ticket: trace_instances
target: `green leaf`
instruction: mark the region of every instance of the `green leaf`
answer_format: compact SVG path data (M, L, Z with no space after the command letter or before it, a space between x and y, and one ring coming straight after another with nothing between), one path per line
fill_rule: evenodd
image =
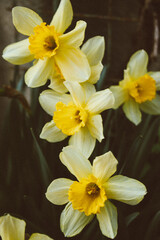
M160 221L160 211L157 211L152 220L151 221L151 222L148 228L144 239L147 240L154 239L158 239L156 238L157 236L159 231Z
M126 221L126 225L128 226L138 217L140 213L139 212L135 212L127 216Z
M37 156L37 162L39 166L36 166L39 168L42 178L42 179L46 186L49 184L51 176L51 173L48 165L46 160L40 147L36 139L36 138L32 129L31 130L30 128L33 139L33 147L35 152Z

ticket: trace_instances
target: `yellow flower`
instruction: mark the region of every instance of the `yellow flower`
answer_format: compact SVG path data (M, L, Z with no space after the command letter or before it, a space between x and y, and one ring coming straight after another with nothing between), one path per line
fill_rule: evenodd
M25 240L25 228L26 224L25 221L19 219L11 216L12 215L7 214L7 215L0 217L0 236L2 239L3 240ZM40 239L47 240L54 240L49 237L43 234L35 233L34 234L33 233L29 239L30 240L42 240Z
M95 37L89 39L81 48L82 51L86 56L90 66L91 72L91 74L89 78L86 82L88 82L92 84L94 84L99 80L101 72L103 68L103 66L101 62L104 54L105 46L104 37L99 36L95 36ZM64 83L65 79L62 73L58 67L57 65L56 70L58 71L55 71L51 78L50 77L51 82L49 86L52 89L58 92L63 93L67 92L69 90L65 87ZM72 79L67 79L70 80Z
M160 96L155 92L160 89L160 72L147 72L148 56L144 50L140 50L132 55L127 65L127 68L124 72L124 79L119 82L119 86L111 86L110 89L113 93L115 97L115 101L114 108L118 108L123 103L123 110L127 118L137 126L141 121L141 110L149 114L157 115L160 114Z
M61 215L60 222L61 229L66 237L71 237L81 232L81 231L93 218L95 214L96 214L102 234L112 239L116 237L118 227L117 220L117 208L111 203L110 199L117 200L132 205L136 205L143 199L146 192L145 186L140 181L120 175L111 176L116 172L117 161L111 151L95 158L93 162L93 167L87 158L74 146L68 146L63 148L62 152L60 154L60 160L76 178L78 180L74 181L63 178L56 179L48 187L46 194L47 199L54 204L59 205L67 204Z
M52 90L48 90L44 91L40 94L39 100L42 107L45 111L54 118L44 126L40 135L41 138L46 140L50 142L58 142L70 136L69 145L75 145L79 147L85 156L89 157L90 156L95 146L96 138L100 143L104 137L103 132L102 118L100 114L103 111L112 107L114 103L114 98L112 92L108 89L102 91L96 92L95 88L92 84L88 83L79 84L78 82L65 81L64 84L70 93L71 94L61 94L56 92Z
M20 65L31 61L35 59L33 66L25 73L25 82L30 87L36 87L44 85L49 78L53 81L53 77L58 69L63 77L70 80L82 82L87 80L90 76L91 70L87 59L84 53L79 48L83 41L86 25L85 21L78 21L75 28L71 31L64 34L65 31L71 23L73 16L72 6L71 5L70 0L62 0L49 26L40 18L40 16L30 9L23 7L14 7L12 11L13 23L17 30L18 31L23 34L29 36L29 38L10 45L5 48L3 52L3 58L13 64Z

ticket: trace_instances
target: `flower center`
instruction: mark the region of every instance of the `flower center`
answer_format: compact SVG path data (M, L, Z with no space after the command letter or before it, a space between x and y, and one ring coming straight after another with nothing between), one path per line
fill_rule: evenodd
M55 49L57 46L55 41L53 37L54 36L49 36L47 37L46 37L43 45L44 47L47 51L51 51Z
M85 215L90 216L88 215L99 213L101 207L104 207L104 204L107 199L107 197L104 189L96 178L92 175L91 175L87 178L82 179L80 182L75 181L70 187L68 194L69 199L72 203L73 208L85 213Z
M29 43L30 41L29 49L32 54L34 54L36 59L42 59L45 57L51 57L55 55L57 50L59 46L58 34L56 32L54 26L50 26L43 22L41 25L36 26L34 29L34 34L29 37Z
M76 133L74 132L78 132L81 127L84 127L87 120L88 115L85 109L82 108L77 106L72 103L70 103L67 105L61 102L58 102L56 105L56 110L54 113L53 119L56 125L63 133L67 135L72 135Z
M92 197L95 197L99 195L100 189L96 183L92 182L88 184L87 183L86 190L87 194Z
M156 83L154 79L150 76L147 74L145 74L145 75L133 81L126 81L126 84L124 81L126 80L122 80L120 83L120 87L121 86L125 89L127 89L129 95L134 98L137 103L142 103L149 100L150 101L155 98L156 92Z

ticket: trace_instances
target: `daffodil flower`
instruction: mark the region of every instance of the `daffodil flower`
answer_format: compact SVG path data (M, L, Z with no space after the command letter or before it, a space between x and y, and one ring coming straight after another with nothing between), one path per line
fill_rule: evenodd
M82 21L78 21L75 28L71 31L64 34L65 31L71 23L73 16L72 6L69 0L61 0L61 2L50 24L51 25L46 25L38 14L31 10L25 7L14 7L12 11L13 23L17 30L18 31L23 34L29 36L29 38L10 45L5 48L3 52L3 58L13 64L20 65L31 61L35 59L33 66L25 73L25 82L30 87L38 87L44 85L48 78L52 80L57 68L66 80L67 79L82 82L87 80L90 76L90 67L87 59L84 53L79 48L83 41L86 26L86 22Z
M86 82L88 82L92 84L94 84L99 80L101 72L103 68L103 66L101 62L104 55L105 46L104 37L98 36L94 36L96 37L90 38L86 43L85 42L81 48L81 50L86 56L90 66L91 72L91 74L89 78ZM57 66L56 70L58 71L54 71L54 75L53 73L51 77L51 82L49 86L49 88L50 88L58 92L63 93L67 92L69 90L65 87L64 82L65 80L63 75L59 68ZM67 80L71 80L73 79L69 79Z
M99 142L104 138L103 131L102 118L100 114L103 111L112 107L114 103L114 98L112 92L108 89L96 92L95 88L92 84L88 83L79 84L78 82L65 81L64 83L70 94L61 94L56 92L52 90L46 90L41 93L39 99L40 103L42 107L46 112L52 116L52 120L45 125L42 130L40 137L50 142L57 142L61 141L70 136L69 144L74 145L81 149L87 157L91 154L95 146L96 140L97 138Z
M123 103L123 110L127 118L137 126L141 121L141 110L146 113L156 115L160 114L160 96L155 92L160 89L160 72L147 72L148 56L144 50L140 50L132 55L128 63L127 68L124 72L124 79L119 82L119 86L111 86L110 89L113 93L115 97L115 102L114 109L118 108Z
M7 214L7 215L0 217L0 236L2 240L25 240L25 229L26 225L25 221L19 219L11 216L12 215ZM29 238L29 240L53 240L53 239L43 234L37 233L33 233Z
M59 205L67 204L60 217L60 226L62 231L66 237L71 237L81 232L81 231L93 218L95 214L96 214L102 234L112 239L116 237L118 227L117 222L117 209L110 200L111 199L117 200L132 205L136 205L143 199L146 192L145 186L140 181L120 175L111 176L116 172L117 161L111 151L95 158L92 166L89 160L77 149L73 146L68 146L63 148L62 152L60 154L60 160L76 178L78 180L74 181L64 178L55 179L49 186L46 193L47 199L54 204Z

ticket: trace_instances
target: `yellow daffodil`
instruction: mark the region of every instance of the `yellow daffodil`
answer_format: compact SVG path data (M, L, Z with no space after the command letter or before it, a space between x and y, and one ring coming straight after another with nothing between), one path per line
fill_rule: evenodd
M86 56L90 66L91 72L91 74L89 78L86 82L88 82L92 84L94 84L99 80L101 72L103 68L103 66L101 62L104 54L105 46L104 37L98 36L91 38L83 45L81 49L82 51ZM56 70L52 76L51 81L51 82L49 86L52 89L58 92L63 93L67 92L69 90L65 87L64 82L65 80L63 75L58 67L57 68L57 72ZM72 79L68 79L66 80L70 80Z
M0 236L2 240L25 240L25 229L26 225L25 221L19 219L11 216L12 215L7 214L7 215L0 217ZM37 233L35 233L30 236L29 240L53 240L53 239L43 234Z
M55 74L59 74L63 77L61 78L82 82L87 80L90 76L90 67L87 59L84 53L79 48L83 41L86 25L85 21L78 21L75 28L71 31L64 34L64 32L70 25L73 17L73 13L71 4L69 0L62 0L49 26L42 21L41 17L33 11L25 7L14 7L12 11L13 23L17 30L18 31L23 34L29 36L29 38L10 45L5 48L3 52L3 58L13 64L20 65L31 61L35 59L33 66L25 73L25 82L30 87L36 87L44 85L48 79L53 80Z
M103 111L112 107L114 103L114 98L112 92L108 89L96 92L95 88L92 84L88 83L79 84L78 82L65 81L64 84L70 93L71 94L61 94L56 92L52 90L47 90L42 92L39 98L40 103L42 107L46 112L52 116L52 120L45 125L42 130L40 137L50 142L57 142L61 141L67 137L67 136L71 136L69 141L69 145L75 145L80 148L84 155L89 156L92 152L95 146L96 139L100 142L104 138L103 131L102 118L100 114Z
M141 110L146 113L156 115L160 114L160 96L155 92L160 89L160 72L147 72L148 56L144 50L140 50L132 55L128 63L127 68L124 72L124 79L119 82L119 86L111 86L110 89L113 93L115 97L115 102L114 109L118 108L123 103L123 110L127 118L137 126L141 121Z
M93 218L95 214L96 214L102 234L113 239L117 233L117 208L111 203L110 199L117 200L132 205L136 205L143 199L146 192L145 186L140 181L120 175L111 176L116 172L117 161L111 151L95 158L93 162L93 166L81 152L73 146L68 146L63 148L62 152L60 154L60 160L76 178L78 180L74 181L64 178L60 178L53 181L49 186L46 193L47 199L54 204L58 205L67 204L60 217L60 225L62 231L66 237L71 237L81 232L81 231Z

